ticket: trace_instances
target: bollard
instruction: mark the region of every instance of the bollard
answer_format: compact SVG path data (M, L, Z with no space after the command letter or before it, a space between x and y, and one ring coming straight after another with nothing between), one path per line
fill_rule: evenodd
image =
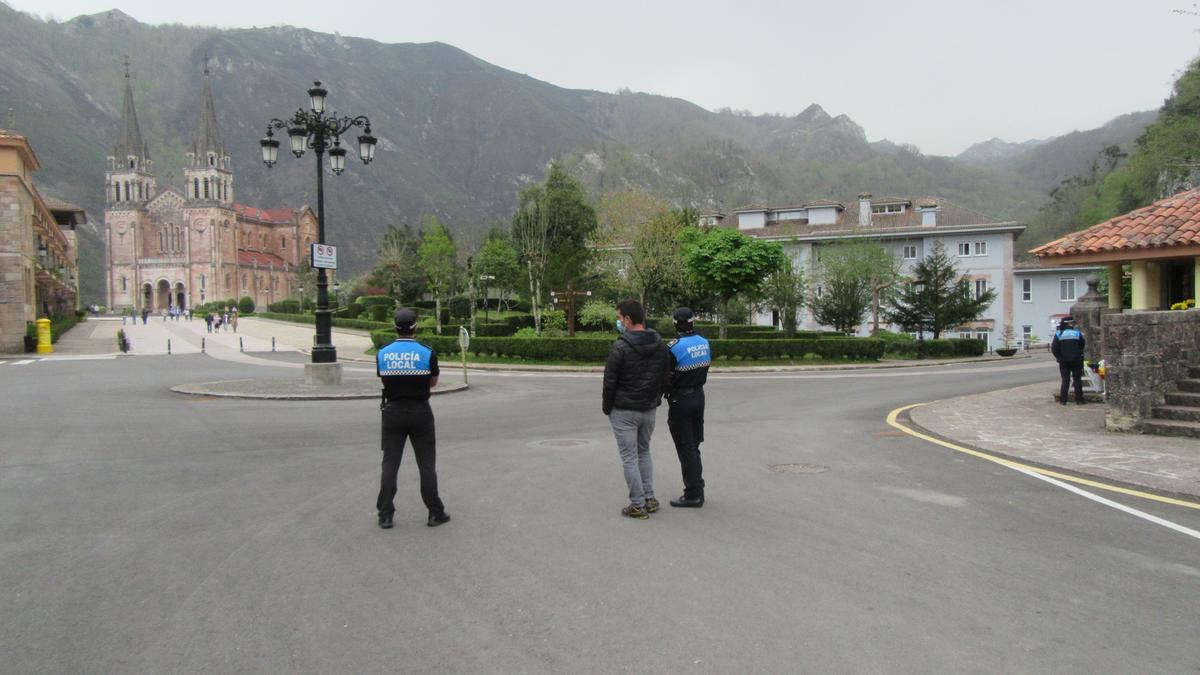
M240 351L244 352L244 338L240 337L239 338L239 347Z
M170 355L172 354L172 349L171 340L169 337L167 340L167 354Z
M276 340L274 336L272 338L272 346L271 351L274 352L276 351Z
M202 337L202 347L201 351L203 353L201 354L206 353L206 338Z

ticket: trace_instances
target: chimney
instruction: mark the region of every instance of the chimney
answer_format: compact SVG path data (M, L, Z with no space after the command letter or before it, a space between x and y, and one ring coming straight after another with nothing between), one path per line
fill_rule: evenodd
M865 227L871 224L872 211L871 200L871 193L867 192L863 192L858 195L859 201L858 226Z
M921 213L922 220L921 225L932 227L937 225L937 214L940 208L936 200L923 200L918 205L918 209Z

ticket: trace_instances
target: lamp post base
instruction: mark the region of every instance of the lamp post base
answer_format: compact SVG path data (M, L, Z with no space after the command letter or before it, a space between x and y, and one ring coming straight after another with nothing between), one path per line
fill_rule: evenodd
M306 363L304 368L305 376L305 383L308 385L325 386L336 386L341 384L342 378L342 363Z
M331 344L314 344L311 354L311 363L333 363L337 361L337 355L335 346Z

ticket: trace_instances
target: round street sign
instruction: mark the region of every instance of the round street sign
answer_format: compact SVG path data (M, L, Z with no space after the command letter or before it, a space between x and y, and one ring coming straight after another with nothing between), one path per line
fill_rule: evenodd
M461 349L465 352L469 348L470 342L470 334L468 330L465 326L460 326L459 343Z

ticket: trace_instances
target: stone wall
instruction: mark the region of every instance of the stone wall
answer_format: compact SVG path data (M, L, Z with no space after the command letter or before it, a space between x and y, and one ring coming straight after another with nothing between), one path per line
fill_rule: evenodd
M1143 311L1103 315L1103 355L1107 368L1106 384L1108 408L1106 423L1110 430L1133 431L1140 420L1150 417L1153 407L1164 404L1166 393L1174 390L1174 381L1188 377L1188 367L1200 365L1200 309L1184 311Z

